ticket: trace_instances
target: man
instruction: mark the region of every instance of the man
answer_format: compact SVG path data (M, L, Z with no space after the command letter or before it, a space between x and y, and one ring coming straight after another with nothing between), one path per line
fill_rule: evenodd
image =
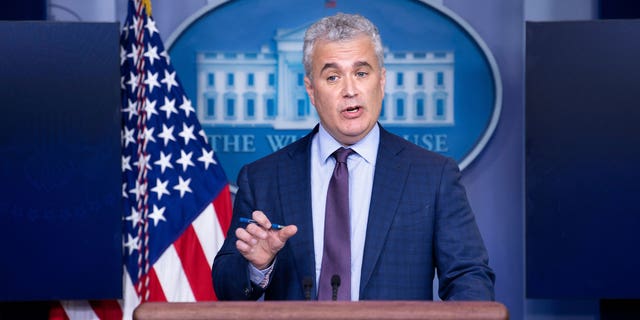
M306 90L321 120L310 134L282 149L241 169L231 229L223 246L215 258L212 273L215 292L220 300L257 299L264 295L264 300L330 299L324 291L333 289L333 300L432 300L432 280L436 271L439 279L439 296L444 300L494 300L494 275L488 264L488 256L468 202L457 165L452 160L428 151L384 130L377 121L382 107L385 83L385 70L383 66L383 49L377 28L367 19L358 15L339 14L319 20L306 31L303 52ZM333 198L348 195L347 209L334 209ZM346 161L332 156L339 147L348 148ZM348 184L348 191L332 192L334 183ZM338 222L334 216L345 210L347 219ZM330 249L336 239L344 239L342 247ZM344 175L335 174L340 170L348 170L348 181L343 183ZM246 218L253 218L253 223L246 224ZM336 258L346 253L346 258Z

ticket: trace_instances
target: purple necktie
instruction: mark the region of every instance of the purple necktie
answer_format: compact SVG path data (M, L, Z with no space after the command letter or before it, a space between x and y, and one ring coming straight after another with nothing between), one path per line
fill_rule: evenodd
M355 151L341 147L332 154L336 158L336 163L327 193L324 234L324 247L319 282L318 300L335 300L335 288L337 285L337 300L350 300L351 292L350 230L349 197L349 175L346 161L349 155Z

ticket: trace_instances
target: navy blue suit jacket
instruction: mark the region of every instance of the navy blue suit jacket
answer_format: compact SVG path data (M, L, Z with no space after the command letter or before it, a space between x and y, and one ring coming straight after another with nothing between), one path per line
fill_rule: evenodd
M360 283L360 300L432 300L432 280L436 269L439 280L439 296L444 300L494 300L494 275L488 264L488 257L464 188L460 182L460 172L454 161L415 145L381 128L379 145L370 207ZM218 298L222 300L239 300L256 299L264 293L265 300L304 300L302 281L306 276L316 280L313 238L310 171L310 150L312 138L317 131L317 126L309 135L272 154L243 167L240 172L232 222L226 240L215 258L212 272L214 288ZM253 210L262 210L272 222L298 226L298 231L278 254L269 285L264 290L250 281L248 275L248 261L242 257L235 247L235 229L241 226L238 221L239 216L250 217ZM316 299L315 286L312 291L312 299Z

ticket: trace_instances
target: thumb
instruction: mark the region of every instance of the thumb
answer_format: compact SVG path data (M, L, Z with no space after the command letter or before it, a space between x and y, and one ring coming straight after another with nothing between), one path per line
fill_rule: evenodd
M291 237L296 234L298 230L296 225L289 225L281 229L278 233L278 237L279 237L281 241L285 242Z

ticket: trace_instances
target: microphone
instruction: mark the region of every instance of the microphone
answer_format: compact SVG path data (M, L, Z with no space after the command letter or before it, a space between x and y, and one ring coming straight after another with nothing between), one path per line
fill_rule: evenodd
M306 301L311 300L311 292L313 285L313 280L310 276L306 276L305 278L304 276L302 283L305 299Z
M338 290L339 286L340 288L341 281L340 276L336 274L334 274L331 278L332 296L332 300L335 301L337 300Z

